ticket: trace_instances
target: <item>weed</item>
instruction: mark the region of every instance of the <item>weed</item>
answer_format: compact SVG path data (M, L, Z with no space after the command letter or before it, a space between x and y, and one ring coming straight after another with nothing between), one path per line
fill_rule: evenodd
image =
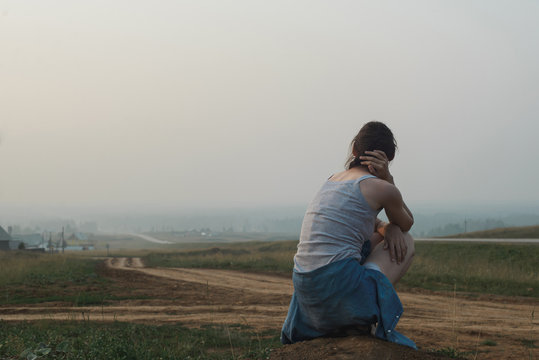
M535 344L535 340L531 339L520 339L522 345L528 348L538 348L537 344L536 346Z
M433 349L429 350L429 352L446 356L451 358L458 359L466 359L469 354L470 356L470 352L462 352L452 347L447 347L445 348L437 349Z
M481 341L481 345L490 346L497 346L497 342L496 341L487 339L482 342Z

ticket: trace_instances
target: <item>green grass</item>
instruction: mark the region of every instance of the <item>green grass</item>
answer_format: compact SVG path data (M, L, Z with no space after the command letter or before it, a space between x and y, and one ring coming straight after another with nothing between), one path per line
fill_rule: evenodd
M465 233L455 235L443 236L446 238L481 238L486 239L490 238L513 239L535 239L539 238L539 226L528 226L524 227L514 227L500 228L482 231L478 231Z
M10 252L0 252L0 287L16 284L24 284L39 287L55 284L62 281L81 284L98 277L95 271L95 267L99 260L62 254L56 254L34 253L22 251L12 251Z
M149 266L206 268L229 269L264 272L270 272L284 274L290 274L293 266L293 257L296 251L297 241L280 241L278 242L258 242L240 243L215 246L200 250L193 250L173 252L150 253L143 257L145 264Z
M486 340L481 342L481 345L490 346L497 346L497 342L493 340Z
M539 254L539 246L535 244L505 244L416 242L416 254L413 265L399 284L399 288L421 288L438 291L453 291L456 285L458 291L497 294L501 295L539 297L539 270L536 265ZM153 252L145 255L144 260L148 266L214 268L264 272L291 275L293 264L293 257L296 251L297 241L279 241L281 242L263 243L258 242L220 245L201 250L188 250L173 252Z
M270 349L279 346L279 338L273 333L257 333L242 326L209 326L198 329L189 329L179 325L166 325L156 326L118 322L106 323L83 321L60 322L42 321L27 323L9 323L0 321L0 359L34 358L33 354L41 359L241 359L251 359L266 358Z
M535 340L531 339L520 339L521 342L523 346L524 346L531 349L536 348L538 348L539 346L535 345Z
M399 287L414 287L432 290L453 291L456 285L457 291L485 293L514 296L524 296L539 297L539 270L536 265L539 257L539 246L534 244L490 244L468 243L439 243L417 242L414 262L408 272L399 283Z
M470 354L471 356L471 352L464 352L458 351L458 350L451 347L445 347L447 348L437 349L431 349L429 352L436 354L442 355L453 359L466 359Z
M97 274L96 267L103 261L94 259L70 255L59 254L33 253L21 251L0 253L0 304L25 304L49 302L53 301L66 302L76 306L82 306L94 304L102 304L105 299L113 298L107 294L107 287L110 282Z

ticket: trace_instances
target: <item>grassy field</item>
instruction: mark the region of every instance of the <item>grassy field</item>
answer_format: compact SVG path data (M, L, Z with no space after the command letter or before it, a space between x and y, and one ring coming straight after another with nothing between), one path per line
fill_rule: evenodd
M106 246L108 245L112 254L119 251L123 254L130 251L157 250L176 250L202 248L206 248L214 244L242 243L243 242L266 242L288 240L296 239L298 237L285 234L267 233L245 233L241 232L235 233L222 233L216 234L211 237L181 232L153 232L144 234L163 241L169 241L171 244L162 244L150 242L132 234L104 234L91 236L90 241L102 253L106 253Z
M186 328L179 324L158 326L117 322L105 323L90 321L62 321L6 322L0 321L0 359L188 359L242 359L265 358L271 348L275 348L279 343L278 332L256 332L244 324L221 326L204 326L199 329ZM58 302L79 306L96 304L101 305L124 299L115 295L118 289L114 279L110 279L100 271L103 260L90 258L91 252L68 255L18 252L0 252L0 305L10 305ZM126 298L134 299L137 295Z
M152 252L143 257L144 262L149 266L178 267L212 268L245 270L286 274L290 274L293 266L293 257L296 251L297 241L281 241L279 242L256 242L225 244L216 246L212 246L205 249L188 250L175 252Z
M409 271L399 284L399 288L422 288L439 291L456 291L539 297L539 270L537 266L539 255L539 244L516 244L442 243L417 242L415 260ZM111 298L107 292L108 280L98 274L97 267L101 260L88 257L97 253L87 253L75 255L55 255L20 252L0 253L0 300L0 304L54 301L64 301L79 305L95 304ZM115 255L141 256L147 266L233 269L260 272L268 272L290 276L293 266L293 257L296 251L297 241L256 242L209 244L205 247L186 250L134 250L119 252Z
M536 263L539 258L539 245L531 244L497 244L417 242L415 260L410 270L399 284L399 288L422 288L439 291L453 291L456 286L457 291L498 294L499 295L539 297L539 270ZM293 259L298 241L282 241L270 243L257 243L227 244L204 249L190 250L175 252L153 252L144 256L145 263L150 266L175 267L190 267L232 269L274 273L290 275L293 267Z
M50 255L50 254L26 252L22 251L13 251L9 252L0 252L0 287L7 285L25 282L29 282L35 285L44 285L59 281L68 280L74 282L79 282L86 281L89 276L93 276L93 269L98 261L87 258L82 258L59 254Z
M527 226L525 227L515 227L501 228L482 231L470 232L461 234L446 236L444 238L490 238L513 239L539 239L539 226Z
M115 286L108 278L101 275L99 269L103 267L103 260L85 255L36 253L20 251L0 252L0 305L15 304L32 304L50 302L60 302L77 306L82 306L107 303L107 301L139 298L135 296L119 297L110 292Z
M258 333L242 326L207 326L200 329L188 329L179 325L165 325L157 326L116 322L112 323L84 322L61 322L41 321L29 323L6 323L0 321L0 359L34 359L38 358L53 359L187 359L243 359L266 358L270 348L278 347L279 340L275 333Z
M15 251L13 252L0 252L0 300L0 304L35 303L54 301L61 301L70 303L74 305L87 305L101 302L107 297L106 288L108 281L96 274L96 265L102 261L94 259L77 257L70 255L56 254L52 255L48 254Z
M36 358L53 359L232 359L265 358L270 348L279 346L278 331L259 333L244 325L208 326L197 329L187 328L179 324L157 326L117 322L109 323L81 321L9 323L0 321L0 359ZM415 263L397 287L401 289L419 288L440 291L495 294L513 296L539 297L539 277L537 263L539 256L539 244L500 244L417 242ZM124 299L120 295L135 299L137 295L126 290L117 288L116 279L107 277L100 269L103 260L95 257L103 252L83 252L75 254L42 254L16 251L0 254L0 305L26 304L53 301L77 305L105 304ZM140 256L148 266L234 269L291 276L297 241L277 241L271 242L251 241L253 242L201 244L189 249L166 249L117 251L114 255Z
M410 269L398 286L403 288L408 287L424 288L429 290L458 291L495 294L502 295L539 297L539 269L537 265L537 259L539 259L539 245L533 244L490 244L468 243L437 243L417 242L416 247L416 256Z

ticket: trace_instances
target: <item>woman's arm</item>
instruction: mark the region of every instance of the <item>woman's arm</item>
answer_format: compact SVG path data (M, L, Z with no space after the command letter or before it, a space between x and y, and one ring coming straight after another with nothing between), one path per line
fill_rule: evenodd
M405 258L407 251L407 246L404 240L403 232L409 231L414 222L413 215L403 200L400 192L395 185L393 177L389 171L389 161L385 153L379 150L365 152L367 156L361 156L361 164L368 167L370 173L385 181L377 183L378 188L376 192L380 204L385 210L390 223L386 223L376 218L375 231L383 235L385 244L384 248L389 250L391 261L399 263Z
M405 259L407 252L407 245L405 239L404 232L409 231L413 224L413 219L410 215L400 193L396 187L386 182L378 182L386 189L380 189L379 192L382 196L381 202L383 207L390 222L386 223L380 221L377 225L377 230L384 238L384 249L388 249L391 261L399 264Z
M402 200L402 202L404 210L406 211L411 218L412 220L412 225L414 220L412 212L410 210L404 202L404 200ZM395 185L394 182L391 184ZM402 199L402 195L401 198Z
M410 230L414 222L413 216L403 200L400 191L394 185L387 183L381 191L381 195L380 202L385 211L390 223L398 225L403 232L406 232Z
M404 202L401 193L395 185L394 179L389 170L389 161L385 153L381 150L365 151L366 156L360 156L361 164L368 167L369 172L387 183L380 185L384 188L378 190L382 195L380 199L381 204L384 208L390 222L399 226L403 232L409 231L414 221L412 213ZM376 229L379 233L380 224L376 222Z

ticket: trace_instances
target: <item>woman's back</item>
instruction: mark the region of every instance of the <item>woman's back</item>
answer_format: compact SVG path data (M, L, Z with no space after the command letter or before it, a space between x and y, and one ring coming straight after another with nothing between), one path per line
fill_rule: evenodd
M301 272L308 272L333 262L348 258L356 258L361 261L363 257L362 255L363 245L373 234L376 216L379 211L373 210L364 196L360 188L360 184L363 180L377 177L370 175L366 175L354 179L338 181L329 180L325 182L307 209L303 222L297 254L294 258L295 270Z

